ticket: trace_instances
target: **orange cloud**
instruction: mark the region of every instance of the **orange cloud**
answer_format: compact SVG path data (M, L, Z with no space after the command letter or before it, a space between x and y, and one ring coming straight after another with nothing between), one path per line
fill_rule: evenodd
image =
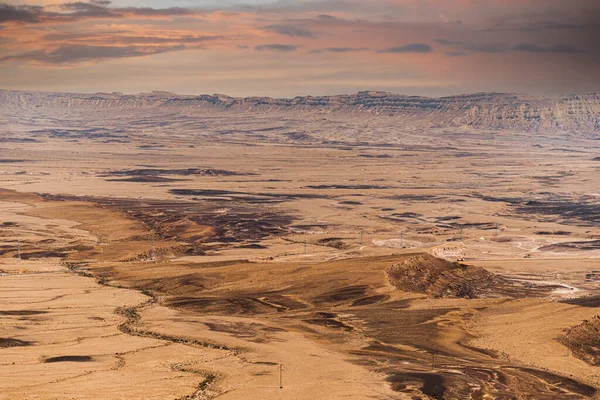
M255 88L261 91L270 75L282 90L340 90L414 88L432 94L436 87L440 92L521 88L530 85L538 90L559 90L559 83L548 83L547 78L559 80L562 72L572 87L600 88L599 78L591 72L600 57L599 45L595 39L600 29L594 18L600 9L599 3L581 0L372 0L330 0L303 2L281 1L270 5L223 8L213 10L172 6L164 9L130 7L100 1L82 2L62 1L42 2L29 1L0 6L0 75L18 67L30 82L37 82L42 66L46 72L69 68L75 71L94 70L97 77L104 68L124 77L128 66L142 64L166 82L197 82L198 88L213 84L190 69L180 77L167 76L170 65L184 71L188 66L203 67L203 77L213 76L221 86L235 88L244 77L256 80ZM12 84L7 78L0 78L0 86ZM146 89L151 90L158 79L151 79Z

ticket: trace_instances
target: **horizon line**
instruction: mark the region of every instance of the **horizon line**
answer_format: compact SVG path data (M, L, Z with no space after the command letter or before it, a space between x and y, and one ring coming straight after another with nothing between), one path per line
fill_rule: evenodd
M90 92L80 91L63 91L41 90L15 89L6 89L0 88L0 91L7 92L34 93L41 93L70 95L108 95L131 96L136 96L158 94L164 94L189 97L211 96L215 97L222 96L235 99L267 98L285 100L292 100L297 98L354 96L369 93L408 97L438 99L479 95L502 95L523 96L537 98L551 98L590 95L597 95L599 92L587 92L541 95L537 95L526 93L489 91L465 92L452 95L435 96L412 95L382 90L361 90L350 93L343 93L319 95L300 95L284 97L262 95L240 96L233 96L223 93L208 93L186 94L168 91L169 90L154 90L146 92L128 93L117 91L110 92L102 91Z

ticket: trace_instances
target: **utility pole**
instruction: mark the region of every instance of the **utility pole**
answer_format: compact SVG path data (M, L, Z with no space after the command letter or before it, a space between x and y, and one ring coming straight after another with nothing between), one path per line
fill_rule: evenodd
M458 240L462 241L463 239L463 228L461 225L460 230L460 239Z
M360 244L363 245L364 233L362 229L360 232Z
M152 234L152 240L151 257L151 261L154 262L155 260L155 253L154 238L154 234Z
M495 235L498 236L499 232L499 225L500 224L496 223L496 230Z
M281 362L279 365L279 377L280 389L283 389L283 365Z
M403 240L403 232L401 229L400 234L400 247L402 248L404 247Z
M21 259L21 243L19 239L18 241L18 260L20 263Z

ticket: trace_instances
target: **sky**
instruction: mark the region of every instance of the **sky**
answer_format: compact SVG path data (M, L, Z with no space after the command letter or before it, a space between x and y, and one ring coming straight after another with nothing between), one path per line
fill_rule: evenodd
M409 95L438 96L477 92L511 92L542 95L600 92L600 0L220 0L92 0L80 1L46 0L0 0L0 89L76 92L113 92L136 93L158 90L187 94L223 93L233 96L265 96L286 97L351 93L364 90L377 90Z

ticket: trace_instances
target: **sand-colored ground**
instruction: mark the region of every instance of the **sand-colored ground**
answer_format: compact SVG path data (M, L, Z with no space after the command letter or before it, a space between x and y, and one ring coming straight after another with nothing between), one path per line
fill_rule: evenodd
M178 399L198 393L198 398L209 397L214 390L221 398L244 399L282 398L301 399L319 398L325 389L331 398L403 398L382 382L382 376L350 361L346 355L307 339L300 333L286 331L250 318L213 317L204 318L179 312L157 305L142 306L142 321L135 326L144 334L132 334L119 329L128 318L115 310L133 308L147 303L149 298L137 291L102 285L91 277L80 276L67 268L57 259L19 261L13 258L2 260L0 283L0 313L3 362L0 371L3 377L0 398L61 399L65 398L92 399ZM71 239L91 239L89 231L104 232L104 240L120 242L120 232L113 235L107 225L98 223L106 220L110 212L98 217L90 206L90 213L81 213L81 203L56 204L47 202L27 205L22 203L2 202L0 208L4 220L16 221L20 228L19 237L37 236L38 242L68 230ZM206 323L236 327L243 330L246 325L265 332L263 337L247 340L228 333L210 331ZM70 218L74 216L81 222L24 216L25 211L30 215L59 213ZM139 234L132 223L113 215L110 225L122 227L132 233ZM284 387L280 388L280 364L283 369L282 375ZM201 386L208 379L210 384Z
M93 279L78 276L65 271L65 267L55 266L46 262L1 263L1 268L9 275L2 276L0 307L2 338L19 339L18 345L1 349L2 353L0 398L7 399L116 399L137 398L160 399L181 397L190 393L201 378L192 373L182 373L173 367L179 362L205 356L204 352L158 340L130 336L116 329L123 318L113 313L116 307L133 306L145 300L144 296L134 291L99 286Z
M597 305L578 303L578 298L597 294L600 287L599 200L597 142L584 135L570 138L438 128L411 133L383 117L360 119L331 116L309 123L317 142L301 143L279 137L275 125L299 131L309 125L304 120L263 118L206 118L205 126L180 124L163 125L158 115L119 114L120 119L66 113L57 120L41 114L24 123L8 119L0 137L0 372L0 398L280 399L405 398L466 399L593 399L600 387L599 372L574 354L559 340L564 330L598 314ZM64 137L52 131L104 125L121 129L122 141L74 132ZM32 141L12 141L31 136L33 127L44 131ZM261 130L261 141L238 132ZM362 130L369 133L369 144L358 142ZM451 269L456 260L473 267ZM283 389L279 388L280 364L283 368ZM227 126L239 133L220 134ZM16 260L20 241L22 261ZM343 141L349 131L355 139ZM142 119L146 130L136 128Z
M147 240L129 240L150 234L143 225L116 211L96 207L89 203L44 201L34 196L23 196L29 204L15 203L17 194L5 191L6 200L2 204L2 217L18 224L20 238L36 237L36 242L24 241L22 256L26 256L31 247L71 248L61 259L27 260L3 259L3 338L15 340L18 346L1 349L6 357L7 398L70 398L180 398L195 393L205 397L238 398L316 398L327 389L327 398L403 398L396 386L385 383L400 373L443 376L450 399L462 393L451 387L452 379L473 379L468 371L489 368L505 371L529 366L559 373L551 379L518 374L510 377L520 383L503 391L524 394L535 384L548 392L557 376L571 376L581 387L563 389L563 396L576 398L589 392L599 377L595 369L568 354L568 349L556 340L561 330L595 314L594 309L539 300L482 299L478 300L424 299L397 290L387 279L386 270L392 264L412 261L415 255L348 258L348 249L340 249L338 258L327 252L321 258L301 254L276 260L248 262L207 259L176 257L168 261L161 249L178 247L172 240L155 241L159 262L131 258L137 254L147 254ZM67 242L50 244L45 240L66 231ZM113 287L132 286L153 295L155 300L132 289ZM438 354L438 367L428 365L431 354ZM401 386L418 390L418 381L409 381ZM481 352L488 350L500 354L498 360ZM364 245L354 244L356 255L364 251ZM96 392L98 385L108 385L99 397ZM92 278L80 275L96 274L103 286ZM90 248L75 248L86 240ZM108 225L121 227L114 235ZM454 377L443 375L458 367ZM371 350L387 343L387 350ZM279 387L280 372L285 388ZM396 351L406 352L399 360ZM420 328L427 322L432 328Z

